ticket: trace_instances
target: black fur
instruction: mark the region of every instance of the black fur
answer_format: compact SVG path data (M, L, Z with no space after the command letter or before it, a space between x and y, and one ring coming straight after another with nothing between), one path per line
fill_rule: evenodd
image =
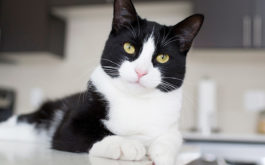
M58 110L61 109L62 105L61 101L48 101L44 103L43 103L41 107L36 111L30 114L20 115L18 118L18 123L22 122L26 122L32 124L37 128L35 129L43 129L47 130L52 126L56 111L60 111Z
M80 101L76 98L68 100L68 102L70 101L69 111L65 115L64 119L56 132L53 138L53 142L52 147L55 149L66 151L77 152L87 152L92 146L95 142L101 140L106 136L113 134L106 129L101 121L107 117L108 103L102 95L96 91L95 87L90 83L90 87L88 91L83 94L84 100ZM73 100L75 104L72 104Z
M93 144L108 135L112 135L112 133L107 130L100 121L106 119L107 115L108 108L108 103L102 95L96 91L96 89L93 84L89 81L89 88L86 92L73 95L60 100L54 101L50 101L43 104L36 112L26 115L22 115L18 117L18 122L27 122L35 125L37 130L46 129L50 129L52 126L56 112L61 111L63 112L64 116L57 129L52 139L52 148L59 150L73 152L87 152Z

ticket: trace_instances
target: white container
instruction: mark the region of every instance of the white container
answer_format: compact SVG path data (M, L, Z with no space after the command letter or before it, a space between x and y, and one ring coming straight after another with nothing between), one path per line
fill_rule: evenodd
M204 135L210 135L212 130L217 128L217 119L216 115L217 109L217 96L216 83L214 80L207 78L203 78L205 79L200 80L199 84L198 93L198 131Z

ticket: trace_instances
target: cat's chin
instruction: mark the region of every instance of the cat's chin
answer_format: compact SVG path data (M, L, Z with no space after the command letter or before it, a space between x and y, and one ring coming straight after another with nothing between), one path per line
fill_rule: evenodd
M133 87L131 88L135 88L136 91L137 89L143 91L149 91L153 89L151 88L149 88L138 82L129 82L129 85Z
M120 79L116 79L115 82L115 83L117 87L118 88L124 92L134 94L145 94L156 90L156 88L145 86L143 83L135 81L136 82L134 82Z

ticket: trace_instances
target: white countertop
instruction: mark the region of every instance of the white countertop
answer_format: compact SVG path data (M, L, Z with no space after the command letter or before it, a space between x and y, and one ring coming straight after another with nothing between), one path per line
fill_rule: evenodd
M195 140L202 141L214 141L231 142L237 142L254 143L264 143L265 146L265 135L253 134L219 134L215 134L203 135L199 133L183 133L183 137L186 139L191 140L197 141Z
M216 157L224 158L226 160L249 163L257 163L261 161L261 160L265 160L265 135L254 135L256 134L250 135L228 134L219 134L203 135L196 133L184 133L183 136L186 141L186 145L190 145L193 147L197 147L202 155L208 155L210 154Z
M89 157L87 153L83 154L77 153L79 154L73 153L63 152L50 149L44 147L44 145L21 142L0 141L0 165L58 165L152 165L152 162L147 159L144 161L121 161L105 159L101 158ZM184 164L189 161L198 158L198 153L194 152L190 154L191 148L186 148L182 153L180 158L177 160L182 163L177 164Z
M53 150L50 149L41 144L37 144L21 142L4 141L0 141L0 164L3 165L47 165L112 165L153 165L147 158L145 161L119 161L100 158L90 157L86 154L80 154L64 152ZM203 136L199 134L195 134L193 133L189 134L185 133L183 137L197 141L203 140L208 141L214 142L209 144L198 143L185 144L178 159L178 165L181 164L182 165L193 160L197 158L202 154L214 154L221 157L225 158L229 160L242 160L247 162L251 161L251 162L260 160L265 154L264 146L265 144L265 136L255 136L223 135L219 135ZM236 141L245 142L264 142L264 145L235 144L230 142L238 142ZM215 143L215 141L220 141L223 143ZM226 140L231 143L224 144Z
M133 162L119 161L97 158L89 157L88 154L78 154L74 153L62 152L50 149L43 147L45 145L20 142L0 141L0 164L3 165L60 165L149 165L153 164L149 161Z

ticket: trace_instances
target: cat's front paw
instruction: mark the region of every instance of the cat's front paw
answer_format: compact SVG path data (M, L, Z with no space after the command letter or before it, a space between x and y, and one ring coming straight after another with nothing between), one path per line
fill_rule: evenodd
M101 157L118 160L118 159L123 160L141 160L145 157L146 153L146 149L145 149L144 145L137 141L133 140L126 139L122 137L116 136L110 136L105 138L101 141L94 144L89 152L91 156Z
M161 144L154 144L156 145L151 145L148 151L148 154L150 158L154 163L156 165L175 165L176 161L176 153L174 149L172 149L172 146L169 146Z

